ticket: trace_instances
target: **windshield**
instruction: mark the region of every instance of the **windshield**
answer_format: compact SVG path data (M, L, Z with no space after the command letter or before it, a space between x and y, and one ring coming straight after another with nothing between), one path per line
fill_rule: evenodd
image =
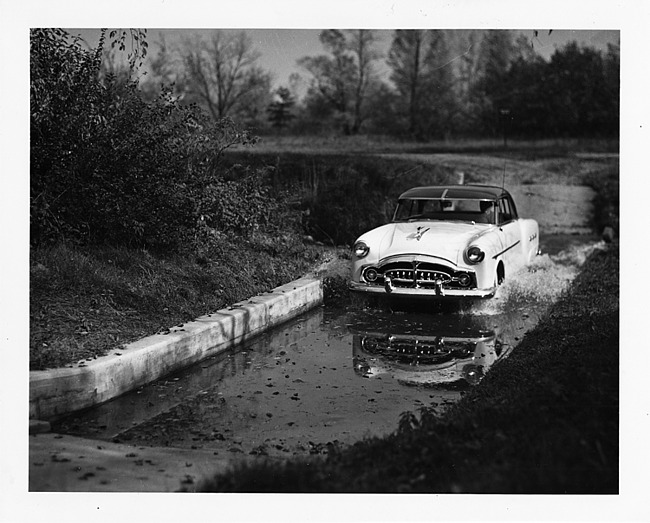
M394 221L426 220L451 221L464 221L491 224L495 224L495 202L491 200L467 199L401 199L398 204L394 217Z

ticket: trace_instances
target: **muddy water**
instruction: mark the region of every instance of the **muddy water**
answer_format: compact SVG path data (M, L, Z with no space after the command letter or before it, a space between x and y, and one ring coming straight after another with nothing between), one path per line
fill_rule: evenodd
M53 428L58 431L99 439L111 439L143 445L212 449L218 455L244 454L287 455L325 453L332 445L349 444L364 437L379 436L395 431L401 413L429 405L441 412L460 398L463 392L479 383L491 367L507 356L572 280L589 251L597 247L584 236L567 249L554 251L549 240L549 253L541 256L528 268L505 283L495 298L461 308L365 306L360 303L345 309L318 308L231 351L206 360L178 374L163 379L99 407L63 421Z

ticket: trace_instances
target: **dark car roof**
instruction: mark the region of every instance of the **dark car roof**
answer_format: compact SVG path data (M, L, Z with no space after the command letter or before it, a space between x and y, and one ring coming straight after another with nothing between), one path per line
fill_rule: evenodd
M425 186L412 188L400 195L399 199L440 199L444 198L449 199L486 199L493 200L509 193L503 187L480 185L446 185L444 186Z

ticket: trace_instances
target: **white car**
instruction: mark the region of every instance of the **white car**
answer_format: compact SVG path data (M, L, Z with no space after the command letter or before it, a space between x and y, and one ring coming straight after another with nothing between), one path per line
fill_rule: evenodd
M447 299L491 298L505 278L530 263L539 251L539 229L536 220L519 218L514 201L508 191L501 187L474 185L414 187L400 195L392 222L369 231L358 238L353 247L350 289L354 291L382 295Z

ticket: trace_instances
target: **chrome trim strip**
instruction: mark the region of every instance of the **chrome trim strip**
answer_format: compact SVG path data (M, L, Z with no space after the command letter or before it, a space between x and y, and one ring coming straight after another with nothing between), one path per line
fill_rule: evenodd
M514 247L520 243L520 240L519 240L499 253L493 256L493 259L496 259L503 254Z

